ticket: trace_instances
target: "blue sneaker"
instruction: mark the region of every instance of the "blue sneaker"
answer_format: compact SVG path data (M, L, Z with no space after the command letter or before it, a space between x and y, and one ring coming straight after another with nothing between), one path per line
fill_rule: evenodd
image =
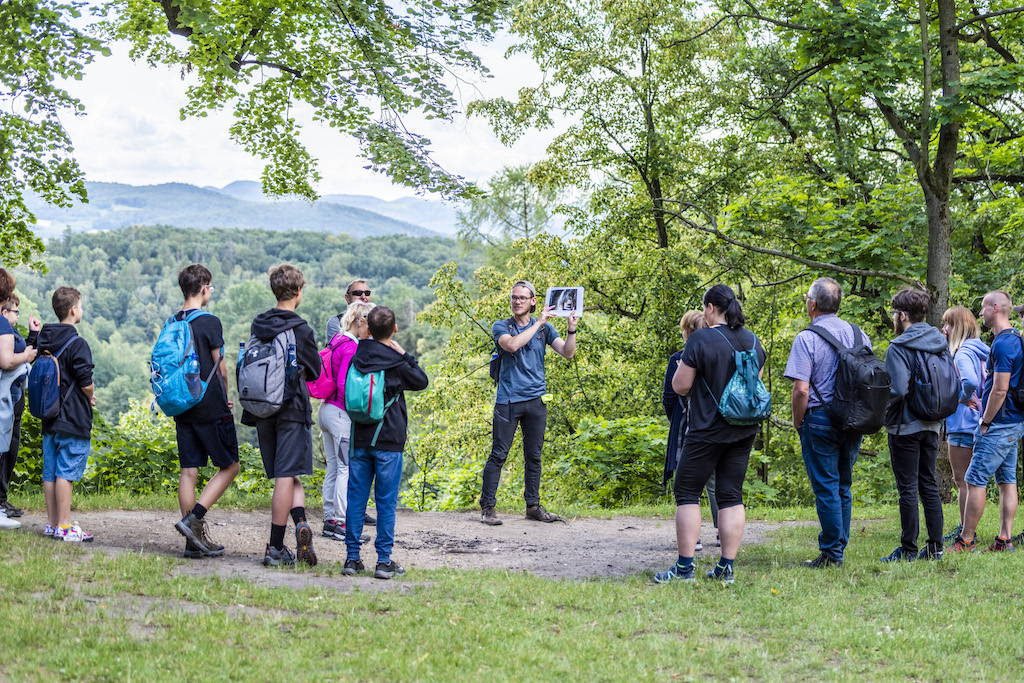
M890 555L880 558L880 562L889 563L903 561L915 561L918 557L918 553L914 552L904 551L902 547L897 547Z
M734 570L732 566L723 567L717 564L714 568L706 573L707 578L721 582L726 585L734 584L735 580L734 575Z
M659 584L668 583L675 581L694 583L696 582L695 573L695 567L692 565L684 570L677 564L675 564L666 571L656 573L654 577L654 581Z

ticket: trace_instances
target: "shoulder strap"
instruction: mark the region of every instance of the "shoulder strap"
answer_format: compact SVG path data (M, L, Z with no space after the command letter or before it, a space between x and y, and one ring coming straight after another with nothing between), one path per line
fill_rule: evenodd
M719 326L716 326L711 329L713 329L720 334L734 352L736 351L736 349L729 340L720 329Z
M78 336L79 335L75 334L71 336L71 338L54 354L54 358L59 358L61 355Z
M810 331L824 339L828 343L836 350L850 350L829 332L822 327L812 324L803 329L806 331ZM860 332L858 328L851 323L851 327L854 329L855 341L860 338Z
M213 315L209 313L200 309L195 310L184 318L184 322L189 323L193 322L196 319L204 315Z

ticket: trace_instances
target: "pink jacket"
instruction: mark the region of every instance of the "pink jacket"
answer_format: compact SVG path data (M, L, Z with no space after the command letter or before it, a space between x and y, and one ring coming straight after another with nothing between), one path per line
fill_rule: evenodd
M330 342L334 342L339 337L345 337L334 349L331 359L333 375L336 379L337 391L334 397L323 401L344 411L345 381L349 366L357 348L358 340L352 335L346 332L339 332Z

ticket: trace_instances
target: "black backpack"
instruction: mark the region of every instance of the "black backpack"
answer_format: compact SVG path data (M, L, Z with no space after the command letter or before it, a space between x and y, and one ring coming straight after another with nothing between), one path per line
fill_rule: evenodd
M507 353L496 344L491 353L491 358L489 366L489 375L495 385L499 382L500 377L501 357ZM510 316L505 322L510 336L515 336L514 320ZM542 344L546 345L546 323L541 329L541 334Z
M890 391L891 379L882 362L878 360L867 345L860 343L862 336L860 329L850 322L854 336L854 346L848 348L821 326L811 325L804 329L818 335L834 348L838 357L838 365L832 402L827 408L827 413L832 424L837 430L862 434L872 434L883 426ZM820 393L811 381L811 387L821 401Z
M954 361L947 348L938 353L914 350L908 394L906 401L911 414L921 420L934 422L945 419L955 412L959 403L960 378Z

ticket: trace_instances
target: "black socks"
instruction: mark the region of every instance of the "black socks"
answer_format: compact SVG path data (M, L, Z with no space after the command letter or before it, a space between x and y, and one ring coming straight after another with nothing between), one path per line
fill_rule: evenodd
M193 508L192 513L197 519L201 520L204 518L208 511L205 507L197 503Z

